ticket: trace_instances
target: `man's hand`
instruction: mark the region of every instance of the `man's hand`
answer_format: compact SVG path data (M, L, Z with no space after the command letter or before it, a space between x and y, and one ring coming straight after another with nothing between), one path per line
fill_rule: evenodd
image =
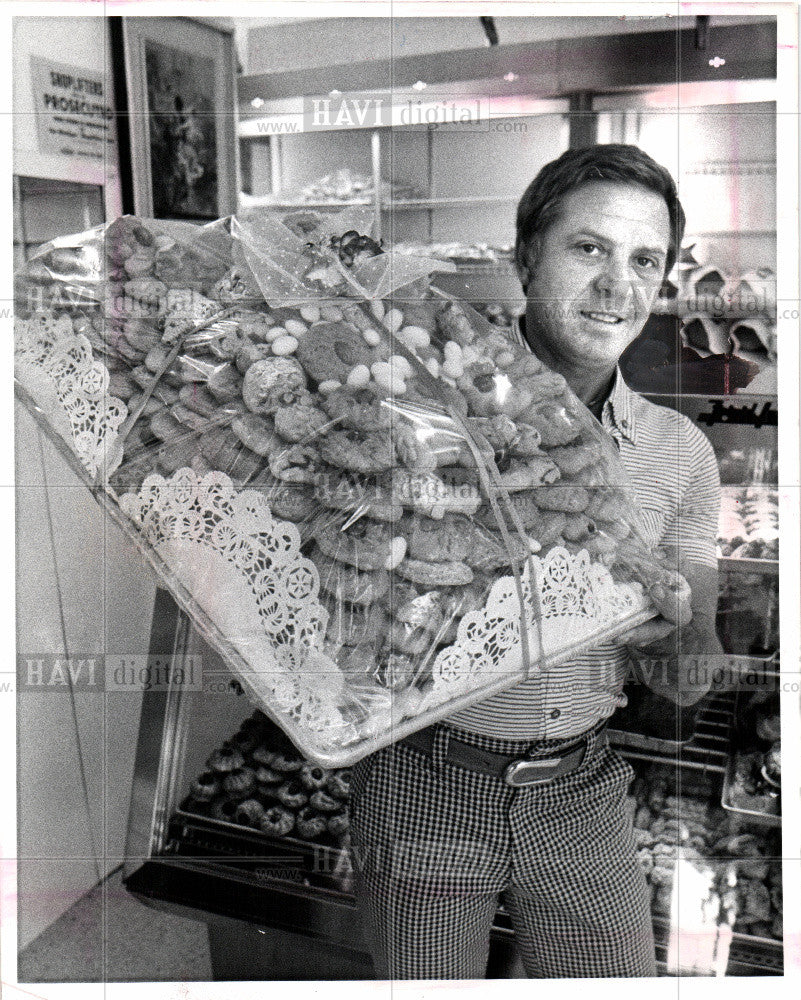
M715 631L715 615L718 593L716 568L684 563L680 568L691 589L693 618L688 624L678 628L662 618L656 618L627 632L618 639L628 647L635 670L640 680L656 693L681 706L696 704L709 690L723 652ZM674 562L678 562L677 553L673 553Z
M622 637L628 648L638 678L654 692L681 706L694 705L709 691L722 650L716 636L707 629L700 629L694 621L679 629L662 619L656 619L632 630Z

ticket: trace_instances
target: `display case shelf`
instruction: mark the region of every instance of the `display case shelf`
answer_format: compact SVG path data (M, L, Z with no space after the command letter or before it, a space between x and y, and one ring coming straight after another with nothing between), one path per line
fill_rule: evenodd
M658 764L668 764L708 773L724 774L727 766L729 739L735 708L735 696L733 692L725 692L715 696L701 709L694 736L688 741L683 743L612 728L608 730L610 743L624 756L633 760Z
M721 571L749 574L755 573L769 575L779 575L779 560L741 558L718 556L718 566Z

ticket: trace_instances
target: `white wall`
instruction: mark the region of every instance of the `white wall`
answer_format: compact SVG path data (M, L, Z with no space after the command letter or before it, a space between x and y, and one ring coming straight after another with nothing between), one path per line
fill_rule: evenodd
M25 946L122 860L142 695L20 690L18 705L18 764L19 944ZM19 404L15 414L17 523L17 651L45 655L102 655L105 651L147 653L155 583L143 560L105 516L86 489ZM104 17L30 18L14 20L14 170L21 175L105 185L107 214L120 212L116 157L100 169L91 161L38 153L29 56L38 55L103 74L108 69L110 55ZM49 218L51 231L59 225Z
M113 96L111 75L108 71L111 61L107 19L99 16L65 17L17 17L13 19L13 39L12 43L14 102L14 172L19 175L63 180L105 186L107 216L112 217L121 214L118 168L116 151L112 148L106 162L85 158L39 153L31 65L32 55L107 75L105 81L110 102Z

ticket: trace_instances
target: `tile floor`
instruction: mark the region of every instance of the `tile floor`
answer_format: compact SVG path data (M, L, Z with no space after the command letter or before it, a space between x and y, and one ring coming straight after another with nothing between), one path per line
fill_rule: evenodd
M117 870L85 895L25 948L18 956L18 983L59 982L211 981L211 969L207 929L205 924L154 909L141 903L126 890L121 881L121 871Z

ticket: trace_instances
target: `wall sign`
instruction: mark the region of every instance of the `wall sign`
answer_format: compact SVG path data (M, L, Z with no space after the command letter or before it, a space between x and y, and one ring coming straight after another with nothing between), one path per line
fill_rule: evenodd
M31 55L31 63L39 149L43 153L104 159L108 154L108 146L114 142L114 111L104 75L75 66L59 63Z

